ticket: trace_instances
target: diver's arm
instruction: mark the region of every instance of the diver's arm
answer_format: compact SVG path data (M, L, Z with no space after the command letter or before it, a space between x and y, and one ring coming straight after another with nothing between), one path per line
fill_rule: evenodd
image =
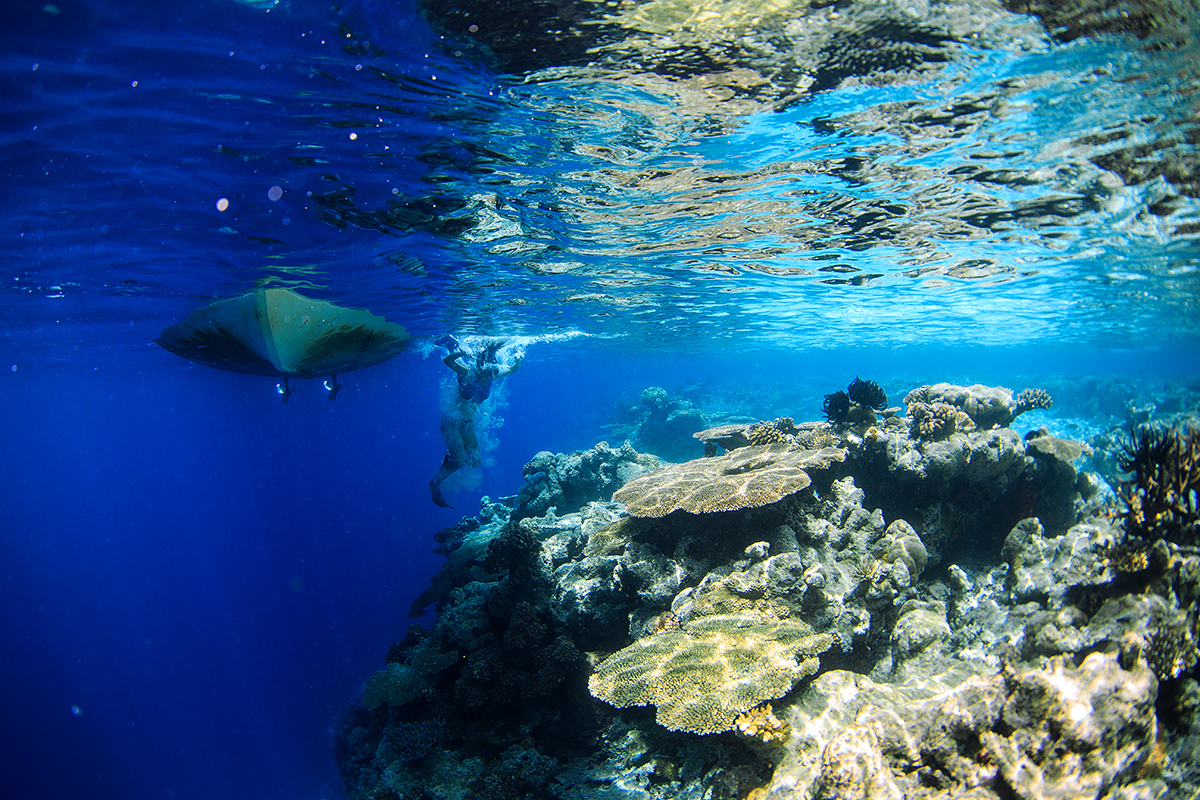
M465 365L458 363L458 359L465 355L460 349L449 353L442 361L458 375L465 378L469 374L469 370Z
M517 371L523 361L523 356L518 356L511 363L501 366L496 377L501 378L506 377Z

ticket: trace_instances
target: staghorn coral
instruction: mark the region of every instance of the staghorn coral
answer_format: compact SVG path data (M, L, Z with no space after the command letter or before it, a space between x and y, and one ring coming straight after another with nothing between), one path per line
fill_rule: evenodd
M1200 654L1191 632L1187 626L1171 626L1161 622L1145 636L1145 654L1147 662L1160 680L1170 680L1179 678L1189 672L1200 659Z
M756 625L737 615L719 615L696 619L680 630L667 630L640 640L604 660L589 679L589 689L595 697L617 707L655 705L657 723L668 729L704 735L732 730L739 716L762 702L786 695L799 680L816 673L820 665L817 656L831 646L834 638L828 634L816 634L805 624L788 620Z
M631 515L637 517L662 517L676 510L699 514L759 507L776 502L809 486L812 481L807 470L821 470L845 459L847 451L834 448L818 450L792 450L783 444L741 448L720 457L703 458L667 467L635 479L614 493L613 499L624 504Z
M1147 425L1131 431L1123 446L1118 462L1122 470L1132 473L1132 478L1123 485L1121 494L1128 508L1122 516L1127 534L1142 540L1163 539L1176 544L1193 545L1200 543L1200 427L1168 428L1157 425Z
M1014 417L1031 410L1042 409L1049 409L1054 405L1050 394L1043 389L1030 389L1023 390L1015 396L1016 407L1013 414Z
M851 401L881 412L887 405L887 396L883 389L874 381L864 381L857 377L848 387L848 396Z

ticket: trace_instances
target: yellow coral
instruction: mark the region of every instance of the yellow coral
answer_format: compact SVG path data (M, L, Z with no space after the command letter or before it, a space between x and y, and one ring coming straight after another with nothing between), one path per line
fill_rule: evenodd
M819 661L815 656L827 649L834 639L828 634L815 634L803 623L788 621L756 626L740 616L710 616L695 620L680 630L666 630L642 639L602 661L588 681L592 695L619 708L652 704L657 707L656 721L668 729L699 734L719 733L733 729L737 717L760 703L786 695L795 683L819 670Z
M764 744L783 743L787 741L791 734L791 726L774 715L771 703L763 703L738 716L735 722L735 729L740 733L748 738L754 739Z
M1101 555L1107 560L1115 571L1127 573L1135 573L1143 571L1149 568L1149 548L1145 545L1123 542L1122 543L1106 545L1100 548Z

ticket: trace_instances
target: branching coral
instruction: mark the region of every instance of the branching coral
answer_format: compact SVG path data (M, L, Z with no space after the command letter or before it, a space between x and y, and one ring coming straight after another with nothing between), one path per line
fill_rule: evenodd
M782 433L787 434L795 434L798 430L792 417L776 417L770 424Z
M1017 405L1010 390L1000 387L990 387L978 384L963 386L946 383L920 386L908 394L905 399L911 418L914 404L949 405L969 419L972 429L986 430L1009 425L1015 416ZM959 417L959 430L963 430L962 421Z
M1200 653L1190 631L1187 626L1175 627L1160 623L1156 628L1147 634L1145 655L1148 663L1160 680L1169 680L1178 678L1191 670L1200 658Z
M1123 516L1127 534L1143 540L1165 539L1176 544L1193 545L1200 543L1200 429L1190 426L1185 429L1148 425L1131 431L1118 460L1121 469L1133 475L1122 487L1122 496L1127 506Z
M1024 389L1015 396L1016 407L1013 415L1016 416L1031 410L1052 408L1053 402L1051 397L1044 389Z
M750 426L746 433L746 435L752 445L761 445L779 443L788 441L787 437L778 427L773 424L764 422L759 422Z
M1149 549L1146 545L1129 542L1120 542L1100 547L1100 553L1114 570L1125 573L1137 573L1149 568Z
M940 402L927 403L923 402L908 402L908 415L910 422L910 434L918 439L931 440L944 438L957 431L969 432L975 427L968 415L949 404Z
M735 722L735 729L740 733L748 738L758 741L764 744L783 743L789 739L791 734L791 726L776 717L770 703L763 703L738 716Z

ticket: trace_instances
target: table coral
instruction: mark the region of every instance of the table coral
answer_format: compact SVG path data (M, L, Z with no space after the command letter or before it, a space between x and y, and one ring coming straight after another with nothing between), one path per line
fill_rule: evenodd
M631 515L637 517L662 517L677 510L698 514L754 508L774 503L811 485L809 470L821 470L845 459L846 451L835 448L817 450L791 450L785 443L742 448L719 457L703 458L669 466L635 479L614 493L613 499L624 504Z
M784 696L802 679L816 673L820 665L816 656L832 644L833 636L815 633L801 622L781 621L774 624L751 625L740 616L711 616L696 620L679 630L666 630L639 640L603 661L589 680L589 689L595 697L618 707L653 705L657 708L656 721L666 729L701 734L719 733L733 729L738 716L764 701Z

